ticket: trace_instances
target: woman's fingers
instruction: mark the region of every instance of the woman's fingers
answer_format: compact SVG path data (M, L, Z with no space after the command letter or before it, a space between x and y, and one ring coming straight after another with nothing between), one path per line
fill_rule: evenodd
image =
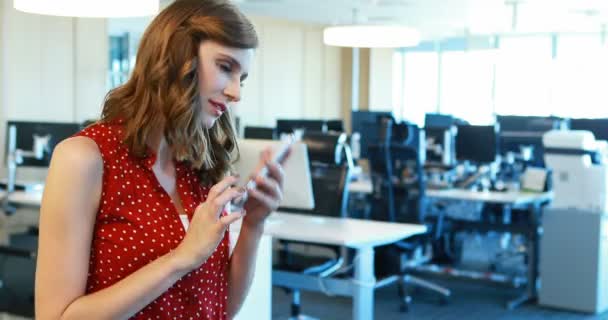
M225 191L231 186L238 182L238 176L228 176L216 184L209 190L209 194L208 195L207 200L213 200Z
M221 224L225 227L229 226L231 224L242 217L243 217L244 213L245 212L237 211L239 212L234 212L221 217L219 220L220 220Z
M268 176L276 181L280 188L282 188L284 183L284 171L281 165L275 162L268 162L267 164L268 172Z
M282 189L278 182L275 179L271 178L258 177L256 180L256 184L259 190L268 195L274 198L278 201L281 201L282 197Z
M215 206L218 215L228 202L243 196L245 189L241 187L237 188L231 188L226 190L213 199L211 200L213 205Z
M262 203L262 205L270 209L271 210L275 210L279 205L279 200L275 198L264 193L256 189L250 189L252 190L248 190L250 196Z

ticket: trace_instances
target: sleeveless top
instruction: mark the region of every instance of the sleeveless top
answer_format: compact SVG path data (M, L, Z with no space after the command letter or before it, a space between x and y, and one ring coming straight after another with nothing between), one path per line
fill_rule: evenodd
M103 159L103 172L102 193L96 218L91 248L89 270L86 287L87 295L112 285L177 247L185 235L184 227L170 197L157 180L151 168L155 161L155 155L151 153L143 158L132 155L123 141L122 126L118 123L98 123L84 129L75 136L86 136L96 143ZM200 268L189 273L179 280L163 294L130 319L226 319L227 285L229 254L229 239L227 231L216 250ZM201 186L198 175L184 162L176 162L176 190L190 222L196 207L206 199L210 187Z

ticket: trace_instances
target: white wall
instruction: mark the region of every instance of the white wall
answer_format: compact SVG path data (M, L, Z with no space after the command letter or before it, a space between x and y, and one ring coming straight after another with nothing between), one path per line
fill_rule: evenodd
M5 162L1 160L4 159L4 139L6 112L6 108L4 90L4 81L5 83L4 75L4 49L6 46L4 33L6 28L5 25L6 20L3 19L4 15L4 4L0 4L0 147L0 164ZM1 170L1 164L0 167Z
M0 114L0 146L0 159L4 159L5 120L50 121L80 122L100 115L102 101L106 91L106 80L108 57L108 43L105 19L87 19L45 16L22 13L12 8L12 1L1 1L0 22L1 20L0 35L2 58L0 62L0 91L1 95L0 102L2 110ZM20 177L29 180L28 170L20 170ZM0 176L5 176L4 161L0 162Z
M257 51L256 60L244 88L242 101L236 112L241 118L242 125L257 125L274 126L277 118L336 118L342 116L342 104L341 87L343 78L342 74L340 49L322 45L322 26L302 24L260 17L251 18L260 37L260 47Z
M393 72L393 57L394 49L379 48L377 49L371 49L369 61L370 66L369 85L369 110L378 111L393 111Z

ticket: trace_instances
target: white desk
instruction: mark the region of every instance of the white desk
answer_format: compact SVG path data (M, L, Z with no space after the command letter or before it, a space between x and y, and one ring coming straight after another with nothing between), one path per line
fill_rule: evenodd
M357 253L354 262L354 268L355 274L353 279L319 279L318 277L285 271L273 271L273 284L286 287L317 291L326 290L335 294L353 297L353 320L368 320L373 319L374 302L374 289L376 282L374 270L374 247L392 243L408 237L426 232L426 226L421 225L379 222L345 218L335 218L276 212L270 216L265 227L265 233L279 239L343 246L355 249Z
M360 176L357 180L351 181L349 185L349 191L350 193L354 193L371 194L373 191L373 186L371 180L368 176Z
M42 191L24 192L26 191L15 191L10 195L9 200L12 203L20 205L35 206L40 206L42 198ZM6 195L6 191L0 189L0 199L4 199Z

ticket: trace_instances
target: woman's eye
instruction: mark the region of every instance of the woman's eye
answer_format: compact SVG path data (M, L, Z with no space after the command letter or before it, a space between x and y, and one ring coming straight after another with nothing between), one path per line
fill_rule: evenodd
M219 64L220 69L224 72L229 73L232 71L230 66L225 64Z

